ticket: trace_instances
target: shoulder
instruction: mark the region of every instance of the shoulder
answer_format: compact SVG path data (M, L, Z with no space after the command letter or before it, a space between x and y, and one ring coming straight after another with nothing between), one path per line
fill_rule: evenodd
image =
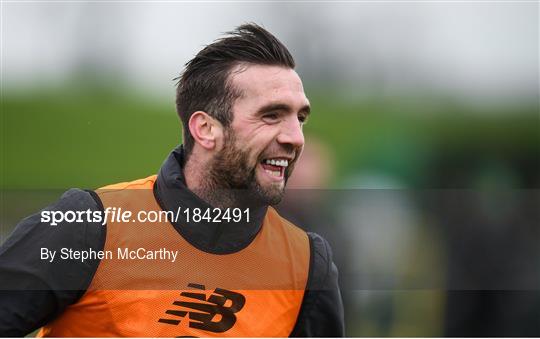
M306 242L306 244L308 240L308 236L306 231L299 227L294 224L280 215L273 207L268 207L267 217L271 223L275 226L279 226L290 236L294 238L299 241Z
M62 211L75 210L85 210L89 208L92 209L99 209L100 205L99 200L97 200L93 191L89 190L84 190L76 188L72 188L63 193L59 200L54 203L46 208L44 210L58 210Z
M87 223L66 223L60 215L68 212L89 211L98 211L102 209L101 203L93 191L87 191L80 189L72 188L62 194L62 195L57 201L37 212L25 218L18 223L11 235L2 246L4 249L17 242L23 239L33 239L40 243L46 240L59 240L64 239L67 241L80 238L82 228L86 228Z
M310 289L317 289L324 285L331 275L337 275L337 269L333 263L333 256L331 247L327 240L318 234L311 232L307 232L310 244L311 259L310 260L310 273L308 285Z
M156 180L157 175L152 175L145 178L135 180L131 181L123 182L112 184L99 188L98 191L111 191L115 190L134 189L139 189L152 188Z
M70 222L66 221L68 214L72 213L69 217L77 218L77 213L99 211L103 210L101 202L97 196L93 191L72 188L62 194L57 201L35 213L21 220L17 225L2 247L4 249L8 248L18 242L24 240L25 243L34 244L44 244L48 242L55 244L67 244L86 245L87 241L82 241L94 237L101 238L102 232L98 223L89 222L84 218Z
M156 182L157 175L152 175L148 177L127 182L123 182L109 185L100 188L95 191L95 197L102 202L102 204L106 206L111 204L131 203L138 201L147 200L149 196L153 196L154 183Z
M316 253L322 260L327 261L331 260L332 254L331 247L327 240L320 235L316 233L312 232L307 232L311 244L313 248L314 253Z
M84 289L98 262L86 261L58 260L59 255L49 261L43 258L44 249L49 253L59 253L63 249L81 250L92 248L99 250L103 247L106 233L105 227L98 222L93 222L86 219L87 212L101 211L100 201L94 197L92 192L79 189L69 189L54 203L20 221L0 248L0 270L10 272L11 283L21 284L20 276L24 274L26 282L46 283L51 290ZM81 217L81 221L72 219L78 218L77 212ZM66 272L77 272L77 274L66 274ZM71 218L71 222L65 220Z

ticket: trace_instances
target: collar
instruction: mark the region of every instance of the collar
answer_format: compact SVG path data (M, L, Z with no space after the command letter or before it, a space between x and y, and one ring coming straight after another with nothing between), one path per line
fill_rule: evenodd
M160 169L154 188L154 194L161 208L166 211L171 211L176 214L179 209L178 220L171 222L179 234L192 245L203 251L215 254L229 254L239 251L248 246L260 230L268 207L256 209L250 208L249 213L249 221L246 220L244 213L241 222L228 222L222 218L218 218L223 222L215 222L203 220L199 222L188 221L183 211L189 210L191 219L193 219L193 212L195 208L199 208L203 214L208 210L212 219L218 213L214 213L214 207L200 198L187 187L183 173L183 168L185 156L183 146L180 145L170 153Z

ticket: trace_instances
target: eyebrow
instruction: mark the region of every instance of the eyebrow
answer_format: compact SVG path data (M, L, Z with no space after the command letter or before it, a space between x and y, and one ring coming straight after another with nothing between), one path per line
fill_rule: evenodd
M286 104L280 103L271 103L261 107L258 111L258 113L261 114L273 111L284 111L291 112L293 111L292 107ZM311 111L311 109L309 105L305 105L298 111L309 115Z

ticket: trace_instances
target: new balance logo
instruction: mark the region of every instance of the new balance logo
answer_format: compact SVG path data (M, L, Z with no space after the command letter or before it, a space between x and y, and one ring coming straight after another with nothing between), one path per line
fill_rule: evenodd
M234 326L236 319L235 313L239 312L245 304L245 297L238 293L223 289L216 288L207 300L205 293L191 292L183 292L180 294L182 298L173 302L173 305L182 307L182 309L172 309L165 312L166 314L174 316L174 318L160 318L157 322L173 325L179 325L182 319L188 315L190 321L189 327L197 329L219 333L225 332ZM187 286L199 290L205 290L205 285L191 283ZM228 306L224 306L228 303Z

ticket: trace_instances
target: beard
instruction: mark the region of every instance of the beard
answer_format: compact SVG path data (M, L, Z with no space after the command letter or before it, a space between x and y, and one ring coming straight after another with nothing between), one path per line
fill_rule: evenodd
M229 128L225 132L225 137L223 149L210 161L205 193L212 205L219 207L255 206L274 205L278 204L283 198L285 191L284 189L285 185L277 184L271 184L267 186L263 186L257 181L256 172L257 167L262 159L258 159L252 166L250 163L250 156L249 152L237 147L237 143L236 136L233 130ZM285 184L293 168L292 164L286 170L284 176Z

